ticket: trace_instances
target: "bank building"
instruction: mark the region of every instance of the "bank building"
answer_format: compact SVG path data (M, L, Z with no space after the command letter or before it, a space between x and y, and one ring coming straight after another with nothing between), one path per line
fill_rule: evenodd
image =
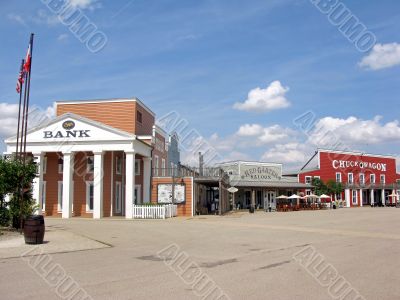
M292 174L282 174L283 165L275 162L262 162L240 161L227 162L204 167L202 155L199 156L199 165L195 167L183 166L180 161L179 136L176 132L167 133L156 124L156 114L138 98L119 99L60 101L55 103L56 117L46 124L27 131L26 150L38 165L38 175L33 184L33 196L40 208L39 213L49 216L66 218L77 217L96 218L111 217L134 218L134 207L152 204L157 205L172 204L177 206L177 215L189 217L200 214L224 214L234 209L246 209L253 205L259 209L276 209L278 197L286 197L297 195L303 197L313 192L312 179L335 180L346 185L343 194L336 196L344 200L346 207L378 204L389 205L394 203L400 194L400 177L396 169L396 159L390 156L368 155L350 152L318 151L300 171ZM15 154L16 136L6 139L7 155Z

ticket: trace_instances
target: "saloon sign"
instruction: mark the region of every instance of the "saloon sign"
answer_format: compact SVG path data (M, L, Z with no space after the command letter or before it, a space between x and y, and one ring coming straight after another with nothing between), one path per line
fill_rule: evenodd
M61 130L57 131L43 131L44 136L44 139L57 138L87 138L91 136L89 134L90 130L73 130L75 127L75 123L70 120L68 121L63 122L62 126L64 130L62 132Z
M253 181L269 181L280 180L281 178L281 169L280 167L270 166L263 166L241 165L240 170L240 176L242 180Z
M383 163L368 162L356 161L332 160L332 165L334 169L354 168L367 169L376 170L386 172L387 168L387 164Z

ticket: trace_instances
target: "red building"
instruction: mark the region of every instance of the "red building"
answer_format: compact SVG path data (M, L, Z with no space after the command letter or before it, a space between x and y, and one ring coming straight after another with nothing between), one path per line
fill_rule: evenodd
M314 178L319 178L326 183L329 180L334 180L343 184L344 191L341 195L337 195L337 200L344 200L344 205L348 207L368 205L389 205L394 204L400 195L400 176L397 172L396 165L396 158L392 156L382 155L375 155L358 152L338 151L319 149L300 171L298 175L298 179L300 183L311 183ZM394 193L399 196L393 197ZM308 193L311 191L304 191Z

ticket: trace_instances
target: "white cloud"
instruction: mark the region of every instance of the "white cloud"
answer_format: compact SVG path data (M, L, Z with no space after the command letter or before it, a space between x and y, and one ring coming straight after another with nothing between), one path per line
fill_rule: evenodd
M22 25L27 26L27 25L24 18L20 15L12 13L11 13L7 15L8 19L9 19L18 23Z
M388 68L395 66L400 64L400 44L396 43L392 43L388 44L376 44L373 49L368 55L363 58L359 64L360 66L368 69L377 70Z
M69 4L73 7L83 9L92 9L97 8L101 5L100 4L97 0L68 0Z
M245 124L240 127L235 136L241 138L252 137L252 141L257 145L263 145L272 143L277 142L283 142L291 137L295 136L296 132L289 128L285 128L278 125L273 125L268 127L264 127L258 124Z
M400 138L400 130L399 121L396 120L382 124L380 116L376 116L373 120L364 120L354 117L349 117L345 119L330 117L323 118L317 121L315 128L310 134L307 142L320 147L334 147L339 144L348 148L352 148L355 145L366 145L396 142L398 142Z
M60 34L57 38L58 41L62 42L68 40L69 36L68 34Z
M247 136L257 136L263 133L263 129L264 129L261 125L257 124L246 124L241 126L237 132L237 135L246 137Z
M19 108L17 104L0 103L0 119L2 123L0 127L0 138L4 139L17 135L18 113ZM50 120L55 115L53 107L47 107L45 111L37 107L31 106L29 113L29 120L28 128L34 127Z
M310 149L304 144L294 142L286 144L279 144L268 150L262 155L261 159L262 161L283 163L298 167L304 164L310 157Z
M239 110L259 112L266 112L274 110L279 109L285 108L290 106L290 102L286 98L286 94L289 90L289 87L283 87L279 81L273 81L269 86L264 89L258 87L252 90L248 93L248 97L243 103L239 102L235 103L233 107Z

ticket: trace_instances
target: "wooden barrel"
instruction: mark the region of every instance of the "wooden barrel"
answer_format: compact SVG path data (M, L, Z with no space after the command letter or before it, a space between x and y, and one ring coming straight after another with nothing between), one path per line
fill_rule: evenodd
M33 215L26 218L24 226L24 233L25 243L28 244L42 244L43 242L45 230L45 226L44 219L42 215Z

